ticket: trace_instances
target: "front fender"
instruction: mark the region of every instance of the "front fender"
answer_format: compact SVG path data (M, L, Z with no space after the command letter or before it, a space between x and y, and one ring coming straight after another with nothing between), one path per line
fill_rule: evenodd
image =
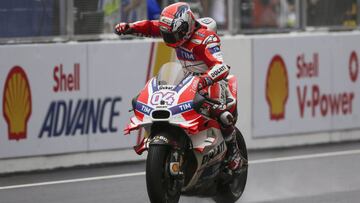
M181 149L187 146L189 142L188 143L189 139L187 135L184 130L179 127L170 125L169 123L156 123L152 125L151 132L149 138L149 145L166 145L170 146L175 149Z
M150 138L149 145L167 145L171 146L177 141L173 141L172 135L171 137L168 133L163 132L163 133L156 135L151 139Z
M140 155L145 151L152 145L166 145L172 148L173 149L185 149L190 147L191 145L191 141L187 135L184 130L179 127L168 124L170 123L164 122L157 122L159 123L154 123L151 127L151 132L149 136L145 138L143 138L140 144L134 147L135 152Z
M175 148L179 145L175 143L177 143L168 133L164 132L152 136L150 135L149 137L143 138L139 145L135 146L134 147L135 152L139 155L141 155L143 152L148 150L150 146L155 145L164 145L172 147L170 148Z

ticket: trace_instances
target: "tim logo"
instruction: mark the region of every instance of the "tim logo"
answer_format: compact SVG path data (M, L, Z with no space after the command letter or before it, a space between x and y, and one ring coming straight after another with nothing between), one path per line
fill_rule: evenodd
M190 52L188 52L179 48L177 49L176 50L176 54L178 58L178 59L183 60L191 61L195 61L195 59L194 55Z
M269 107L270 119L271 120L279 121L285 118L285 107L288 99L289 91L289 87L288 76L286 66L283 60L280 55L275 55L272 59L269 65L267 73L266 84L266 99Z
M31 93L29 82L25 72L20 66L16 66L12 68L7 76L3 92L3 114L8 126L8 140L16 140L25 139L27 135L27 124L29 119L31 115L32 108Z

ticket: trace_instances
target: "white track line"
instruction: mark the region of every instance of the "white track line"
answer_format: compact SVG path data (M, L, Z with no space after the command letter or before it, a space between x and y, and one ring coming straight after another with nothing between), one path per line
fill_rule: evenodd
M360 150L348 150L346 151L340 151L324 153L312 154L295 156L283 157L267 159L263 159L259 160L249 161L249 164L261 164L274 162L291 161L308 159L319 158L323 158L337 156L351 155L360 154Z
M134 173L120 174L116 175L102 176L86 178L72 179L68 180L54 181L38 183L29 184L17 185L0 187L0 191L1 190L13 189L30 187L41 186L52 185L68 183L82 182L100 180L112 179L128 177L145 175L145 172L137 172L139 173Z
M145 175L145 172L139 172L135 173L131 173L114 175L85 178L74 179L66 180L54 181L37 183L17 185L8 186L4 186L0 187L0 190L4 190L22 188L41 186L54 185L60 184L80 182L93 181L99 180L114 179L128 177L140 176ZM266 159L250 161L249 162L250 165L276 162L289 161L309 159L318 158L322 158L336 156L352 155L356 154L360 154L360 150L349 150L347 151L343 151L324 153L313 154L296 156L282 157L278 158Z

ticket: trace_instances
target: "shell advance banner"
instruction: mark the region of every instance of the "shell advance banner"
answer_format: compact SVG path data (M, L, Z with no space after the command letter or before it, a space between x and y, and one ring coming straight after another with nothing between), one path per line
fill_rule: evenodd
M2 96L0 102L1 111L0 120L0 158L4 158L39 155L56 154L111 149L129 148L135 145L137 140L137 135L124 136L122 132L131 115L128 111L131 107L131 99L145 85L148 70L152 67L149 61L157 62L149 59L151 54L151 48L155 44L148 42L139 43L121 43L103 44L97 43L81 44L0 46L0 92Z
M347 129L360 128L360 82L359 75L360 39L359 35L324 35L320 36L283 37L273 38L255 38L253 42L253 137L259 137L328 131Z

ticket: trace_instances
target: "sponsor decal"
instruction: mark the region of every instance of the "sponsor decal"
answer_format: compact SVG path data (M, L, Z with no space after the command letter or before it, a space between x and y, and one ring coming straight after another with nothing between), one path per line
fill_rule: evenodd
M105 97L107 98L89 99L80 99L76 101L71 100L67 101L61 100L52 102L48 108L46 115L42 123L42 126L38 136L39 138L50 137L68 136L70 135L75 136L77 133L84 134L101 132L99 133L113 133L118 131L114 122L115 118L120 116L119 105L121 101L121 97ZM109 122L104 123L105 120Z
M160 90L171 90L175 87L172 85L161 85L157 88Z
M193 109L193 102L191 101L189 102L182 103L173 107L172 107L169 109L172 113L172 115L177 115L175 114L183 113L185 112Z
M196 33L195 31L195 34L203 38L205 37L205 34L202 33L197 31Z
M161 16L160 18L160 22L161 22L169 26L173 25L172 24L173 19L165 16Z
M189 52L186 51L180 48L177 48L176 50L176 54L179 60L195 61L195 57L193 53Z
M349 63L349 72L350 78L352 82L356 82L358 77L359 71L359 63L357 55L358 54L354 51L353 50L350 56Z
M212 149L205 155L204 156L202 161L202 165L206 164L207 163L217 156L225 151L225 143L223 140L223 142L219 144L219 145Z
M159 26L160 30L164 32L170 32L170 28L168 27L163 26Z
M10 71L7 76L4 87L3 94L3 115L7 123L8 127L8 140L18 140L27 138L27 125L32 112L32 107L31 90L28 78L23 68L19 66L14 66Z
M201 44L202 41L198 39L192 39L191 42L195 44L199 44L197 45Z
M207 49L209 50L211 54L213 54L217 53L221 51L220 48L220 46L216 45L218 46L211 47Z
M153 138L153 142L157 143L162 142L169 143L169 141L166 137L162 136L156 136Z
M149 106L147 106L147 105L140 102L137 102L136 105L135 109L140 112L149 116L150 114L153 110L153 108Z
M288 98L289 92L289 87L288 76L286 66L281 56L276 54L272 59L268 67L267 75L266 80L266 86L265 90L266 98L268 105L269 109L270 119L271 120L279 121L285 118L285 109Z
M228 70L227 66L223 65L218 66L216 69L215 67L213 68L209 71L209 75L210 75L212 79L214 79Z

